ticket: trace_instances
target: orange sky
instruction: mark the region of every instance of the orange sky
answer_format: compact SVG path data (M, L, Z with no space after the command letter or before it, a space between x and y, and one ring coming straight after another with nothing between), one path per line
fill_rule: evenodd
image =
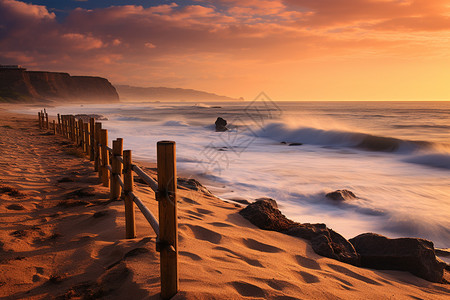
M249 99L264 91L275 100L450 100L450 1L436 0L282 0L162 1L151 1L153 6L129 5L117 5L117 1L102 1L103 7L80 6L84 2L70 1L80 5L62 10L52 6L50 1L34 1L30 4L13 0L0 0L0 63L21 64L33 70L65 71L75 75L97 75L106 77L113 83L143 86L162 86L192 88Z

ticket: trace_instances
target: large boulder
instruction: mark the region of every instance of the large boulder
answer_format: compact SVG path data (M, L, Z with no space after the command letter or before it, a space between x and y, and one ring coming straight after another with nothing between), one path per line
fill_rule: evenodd
M348 200L356 199L357 198L354 193L348 190L344 189L342 190L338 190L326 194L326 197L332 200L342 202Z
M227 123L228 122L224 119L220 117L219 116L215 122L215 128L216 132L223 132L228 130L227 126L226 128Z
M281 232L286 230L290 228L296 224L296 223L286 218L278 209L274 200L270 201L267 199L263 199L255 202L242 209L239 213L253 224L258 227L265 230L269 230Z
M239 213L256 226L265 230L271 230L280 232L305 239L310 240L313 249L317 254L355 265L359 265L359 256L351 244L343 237L332 230L327 228L325 224L308 224L310 223L301 224L288 219L279 211L275 200L268 198L262 198L243 209Z
M298 224L292 227L285 232L286 234L310 240L312 248L317 254L357 266L360 266L360 259L358 254L351 243L339 234L331 229L327 228L325 224L312 224L307 223L303 224Z
M353 245L361 257L361 266L375 269L396 270L408 271L413 274L429 281L439 283L443 281L444 269L447 265L436 258L433 242L418 238L403 238L391 239L384 236L373 233L364 233L349 240Z

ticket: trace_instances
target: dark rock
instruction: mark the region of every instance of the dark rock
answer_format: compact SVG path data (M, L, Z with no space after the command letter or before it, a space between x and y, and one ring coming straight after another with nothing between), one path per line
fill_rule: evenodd
M216 132L223 132L228 130L227 126L226 128L227 123L228 122L224 119L220 117L219 116L215 122L215 128Z
M417 276L432 282L442 282L444 273L445 263L436 259L433 242L424 239L414 238L402 238L392 239L373 233L365 233L349 240L361 256L361 266L376 269L399 270L408 271Z
M279 231L279 232L287 230L296 224L296 223L288 219L275 207L271 201L263 200L259 200L249 205L245 208L239 212L242 216L249 220L254 225L262 229L267 230Z
M329 235L328 230L325 224L321 223L317 224L304 223L302 224L297 224L286 231L285 233L289 235L299 237L305 239L310 240L320 235Z
M353 192L343 189L345 190L337 190L333 192L327 193L326 196L328 198L335 201L343 201L355 199L357 198Z
M289 146L299 146L304 144L301 143L289 143L288 147Z
M288 143L284 141L283 141L279 143L286 145Z
M289 235L300 237L311 241L311 245L313 249L317 254L344 262L352 265L359 266L360 262L359 254L357 253L352 244L339 234L331 229L327 228L325 224L311 224L307 223L305 224L298 224L297 226L293 227L286 232Z
M278 209L278 206L276 200L275 200L271 198L266 197L262 197L254 200L256 201L254 202L259 201L264 201L268 202L276 209Z
M325 224L308 224L310 223L300 224L288 219L279 211L275 200L268 198L262 198L238 212L253 224L262 229L276 231L285 233L289 235L299 237L305 239L310 240L313 250L318 254L354 265L359 265L359 256L352 245L344 237L330 229L327 228Z

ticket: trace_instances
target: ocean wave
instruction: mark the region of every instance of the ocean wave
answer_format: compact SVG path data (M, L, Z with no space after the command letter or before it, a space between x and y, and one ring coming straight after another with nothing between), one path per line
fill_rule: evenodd
M167 126L184 126L182 127L190 126L188 124L183 121L167 121L162 125Z
M427 141L418 141L408 140L385 136L381 136L358 132L335 130L328 130L306 127L292 128L283 123L272 123L267 125L263 128L257 131L257 136L275 140L279 142L298 143L323 146L344 147L350 147L370 151L407 153L412 153L419 150L430 150L449 147L446 145L442 145Z
M432 167L444 169L450 169L450 155L442 154L430 154L426 155L421 155L412 157L404 160L406 162L418 164L427 166Z

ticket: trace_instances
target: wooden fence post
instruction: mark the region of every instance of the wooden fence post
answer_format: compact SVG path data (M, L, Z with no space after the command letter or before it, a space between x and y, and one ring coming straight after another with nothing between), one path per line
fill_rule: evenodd
M59 113L57 115L58 125L57 129L58 127L58 133L62 134L61 133L61 117Z
M74 116L74 141L76 146L80 145L79 144L79 130L78 121Z
M133 200L129 193L133 191L133 182L132 159L132 154L131 150L123 150L123 164L124 184L124 188L125 202L124 200L125 208L126 230L126 239L132 239L136 237L135 215L134 204Z
M109 166L109 152L106 147L108 146L108 132L106 129L102 129L101 132L101 139L100 141L101 145L101 149L102 169L102 178L103 186L108 187L109 187L110 176L110 172L107 167Z
M121 192L121 187L118 181L117 176L121 176L122 174L122 163L117 159L123 155L123 140L122 138L118 138L112 142L113 150L112 165L111 163L112 169L111 179L110 194L110 199L112 200L116 200L120 198Z
M45 113L45 117L46 121L45 120L46 128L49 129L49 120L48 113Z
M94 162L94 170L98 172L99 178L101 178L101 170L102 172L100 165L100 154L101 156L99 149L100 138L100 134L102 126L102 123L98 122L95 122L94 139L94 151L95 155Z
M79 147L84 148L84 123L82 119L78 119L78 146L81 146Z
M90 156L90 124L88 123L84 123L84 147L83 149L85 153L89 156Z
M56 122L54 119L52 123L53 123L53 134L56 135Z
M74 141L73 140L73 117L71 114L69 117L68 123L69 121L69 136L70 140Z
M95 158L94 153L94 144L95 146L94 137L95 120L94 118L90 118L90 133L89 137L90 139L89 143L90 149L89 148L90 161L94 161Z
M45 116L43 112L41 110L41 118L42 128L45 128Z
M175 295L178 291L178 237L177 230L178 226L177 217L177 198L176 194L177 190L176 159L176 146L174 141L159 141L157 144L157 161L158 183L158 191L157 196L159 203L159 220L160 228L159 237L161 285L161 298L168 299Z
M41 129L42 129L41 114L42 113L38 112L39 127Z

